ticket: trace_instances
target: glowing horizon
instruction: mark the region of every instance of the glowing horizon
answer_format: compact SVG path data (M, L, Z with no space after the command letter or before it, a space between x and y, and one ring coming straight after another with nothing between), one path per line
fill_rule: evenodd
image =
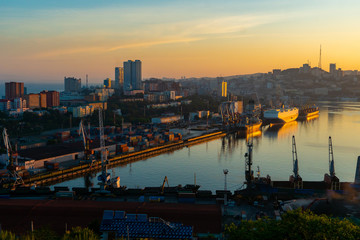
M319 58L319 46L322 45L322 68L327 71L330 63L335 63L344 70L358 69L360 35L356 30L360 17L357 12L360 3L354 0L342 1L300 1L228 1L221 3L212 0L186 1L170 1L160 0L149 2L145 0L129 2L109 1L104 2L79 0L75 3L71 1L40 0L28 1L0 1L0 80L31 82L62 82L64 75L84 78L87 73L91 84L106 78L114 79L114 68L131 59L142 60L143 78L158 77L180 78L181 76L192 77L211 77L250 74L260 72L297 67L310 61L312 66L317 66Z

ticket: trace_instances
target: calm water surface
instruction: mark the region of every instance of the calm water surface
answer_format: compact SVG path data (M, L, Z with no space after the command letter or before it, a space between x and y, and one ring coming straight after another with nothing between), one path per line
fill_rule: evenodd
M259 166L262 176L270 175L273 180L287 180L292 173L292 135L296 136L296 140L300 174L304 180L323 180L324 173L328 173L328 137L332 136L335 164L335 172L341 181L354 181L355 170L357 158L360 154L360 102L320 102L320 115L316 118L288 123L280 127L273 128L265 127L259 135L254 138L253 168ZM247 150L245 138L236 138L232 135L223 138L182 149L169 153L139 161L123 166L116 167L109 172L114 171L115 175L121 177L121 184L131 188L142 188L146 186L161 186L164 176L168 176L170 186L189 184L194 182L194 173L196 173L196 181L203 190L215 190L224 188L224 178L223 169L228 169L227 183L228 189L235 190L242 186L245 179L244 169L245 165L244 155ZM84 177L71 180L54 185L56 186L84 187ZM94 176L94 187L98 183Z

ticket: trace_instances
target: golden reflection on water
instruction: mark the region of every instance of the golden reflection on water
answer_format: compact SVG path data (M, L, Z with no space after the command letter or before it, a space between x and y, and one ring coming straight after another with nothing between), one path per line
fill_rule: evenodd
M298 128L298 123L297 121L293 121L283 124L274 124L276 125L271 124L265 132L265 136L269 136L268 137L281 139L287 137L287 136L295 134Z
M309 122L319 118L319 114L315 115L314 115L306 118L306 122Z

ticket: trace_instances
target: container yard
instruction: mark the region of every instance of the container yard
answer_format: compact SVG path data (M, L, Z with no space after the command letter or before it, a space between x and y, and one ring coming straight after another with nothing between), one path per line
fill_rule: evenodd
M65 133L55 133L55 137L62 136L66 136L66 140L59 144L33 148L29 148L21 150L17 153L18 173L26 185L32 184L41 185L59 182L91 172L100 171L101 167L100 156L100 141L98 137L99 132L99 128L91 128L89 136L96 136L92 138L84 138L83 141L75 141L81 131L76 130L73 134L69 136L70 130ZM119 134L120 130L113 127L104 127L104 136L106 140L105 145L107 153L109 157L107 165L110 167L135 161L178 149L205 141L225 136L226 134L220 131L217 131L200 135L195 133L195 137L190 137L183 139L182 133L160 130L152 131L146 128L144 129L140 128L133 131L128 131ZM6 181L2 181L4 187L10 186ZM91 162L87 154L90 150L92 157ZM3 178L7 178L7 171L4 171Z

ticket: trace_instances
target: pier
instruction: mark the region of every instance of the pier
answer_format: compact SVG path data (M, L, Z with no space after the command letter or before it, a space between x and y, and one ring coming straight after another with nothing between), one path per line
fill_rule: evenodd
M113 167L118 165L125 164L140 160L159 155L163 153L174 151L181 148L190 146L214 139L220 138L226 135L226 132L218 131L187 139L185 139L180 141L159 146L135 152L125 154L121 154L108 159L108 166ZM41 185L48 185L52 183L60 182L80 176L89 173L93 172L97 172L101 170L101 164L99 160L94 163L88 163L82 164L65 169L35 175L24 179L25 187L35 183L40 186Z

